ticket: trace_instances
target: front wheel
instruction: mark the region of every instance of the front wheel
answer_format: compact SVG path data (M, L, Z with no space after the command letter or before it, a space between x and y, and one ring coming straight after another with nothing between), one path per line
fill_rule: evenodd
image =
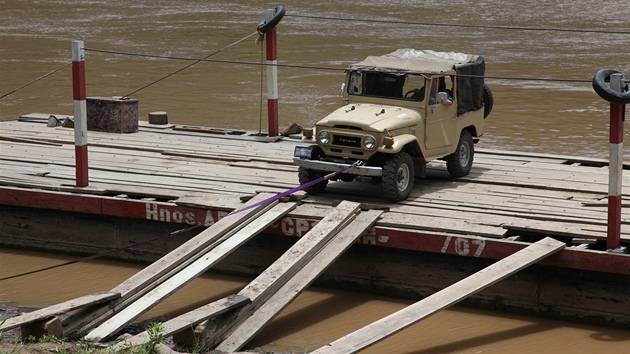
M323 176L323 173L319 173L315 171L305 168L299 166L298 173L298 177L300 185L303 185L310 182L315 180ZM304 191L311 194L315 194L323 192L326 188L328 183L328 179L324 179L324 180L318 183L312 185L308 187L304 188Z
M445 158L449 174L454 177L462 177L467 175L470 171L472 167L474 156L474 145L472 137L469 131L463 130L460 135L460 137L456 151Z
M412 158L407 152L401 152L388 158L385 163L382 174L382 186L384 193L388 200L395 202L405 200L409 195L413 186L414 174L414 167Z

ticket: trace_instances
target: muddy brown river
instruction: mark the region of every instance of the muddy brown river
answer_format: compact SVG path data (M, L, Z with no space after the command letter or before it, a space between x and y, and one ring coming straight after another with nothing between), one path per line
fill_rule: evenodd
M494 93L495 104L478 147L601 158L608 158L608 105L593 92L590 81L597 70L611 67L630 74L630 7L627 0L529 0L373 1L331 2L319 0L286 2L287 15L278 26L278 57L279 67L279 111L281 127L292 121L307 127L340 105L339 92L345 66L371 55L387 54L401 47L480 54L486 59L488 82ZM167 111L171 123L267 131L263 73L259 64L264 55L253 34L265 10L280 4L263 1L139 0L131 2L118 0L34 1L0 0L0 96L21 88L0 100L0 119L13 119L31 112L73 115L70 66L24 87L20 87L71 62L71 40L85 41L87 96L124 96L191 63L163 57L196 59L222 50L209 58L224 62L201 62L130 96L139 100L140 118L146 120L149 111ZM468 309L459 307L441 312L368 349L367 353L630 353L630 331ZM305 292L251 343L269 350L307 352L411 303L407 300L314 288ZM140 265L96 260L10 280L0 281L0 299L29 308L55 303L96 291L109 290L139 269ZM157 318L180 312L239 289L248 279L208 275L196 280L144 317ZM0 251L0 277L61 263L73 257L4 249ZM114 53L143 54L149 57Z

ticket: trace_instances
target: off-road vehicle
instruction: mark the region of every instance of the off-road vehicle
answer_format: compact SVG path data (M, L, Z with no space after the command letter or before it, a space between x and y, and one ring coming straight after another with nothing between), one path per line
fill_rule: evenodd
M460 53L400 49L392 53L381 56L370 56L358 63L350 65L346 71L346 81L342 86L343 106L316 123L315 127L303 129L302 142L312 145L295 147L294 161L299 167L299 182L304 184L330 173L345 170L330 179L334 180L351 181L357 179L381 183L385 197L391 201L404 200L410 195L415 177L425 177L427 162L443 158L450 176L459 177L467 175L471 169L474 155L474 144L483 133L483 124L492 107L493 101L492 93L484 81L485 64L483 57ZM309 193L323 192L329 180L324 180L305 189Z

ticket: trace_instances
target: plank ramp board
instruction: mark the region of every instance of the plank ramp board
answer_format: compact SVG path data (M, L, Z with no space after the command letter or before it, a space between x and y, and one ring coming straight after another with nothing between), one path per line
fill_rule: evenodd
M91 331L85 338L92 341L101 341L122 328L128 323L132 321L184 286L230 254L240 246L275 222L295 207L295 203L281 203L240 229L238 232L223 240L206 252L201 251L202 255L172 276L162 281L154 288Z
M121 292L123 296L129 293L134 292L139 288L144 288L146 284L150 283L170 270L175 268L179 265L186 265L190 263L201 256L200 251L223 237L229 236L235 233L245 226L251 218L256 217L258 213L264 212L271 206L276 204L261 205L247 210L243 212L227 215L210 227L181 245L177 248L128 279L112 290ZM245 204L245 208L269 198L272 194L260 194Z
M295 271L300 269L308 262L337 234L343 229L347 227L348 222L353 222L360 210L360 204L348 201L342 201L338 206L334 208L334 212L330 213L317 223L315 227L302 237L288 250L262 273L238 293L247 297L254 301L265 294L265 292L271 290L270 284L283 284Z
M275 202L248 209L242 212L225 216L210 227L203 231L117 286L111 291L121 293L121 297L114 306L104 309L96 309L86 312L80 312L72 316L64 322L64 331L71 332L79 330L84 334L127 306L133 301L150 291L162 281L167 279L199 258L210 247L219 240L234 234L247 224L248 220L255 218L277 204ZM243 205L243 209L269 198L273 194L261 193Z
M219 351L230 352L239 350L251 340L268 323L274 318L285 308L307 287L322 273L370 227L374 224L383 212L379 210L369 210L362 212L349 224L338 233L301 269L251 315L215 349Z
M7 319L3 322L0 322L0 330L5 331L22 325L39 321L83 307L102 303L114 300L120 297L121 293L107 292L99 292L74 299L34 311L18 316Z
M249 298L238 294L230 295L224 298L220 299L171 319L162 324L163 331L162 332L164 336L169 336L190 327L200 323L203 321L249 303ZM150 336L146 330L111 347L115 351L140 345L150 341Z
M312 352L317 354L332 353L355 353L383 340L447 307L451 306L476 293L496 283L530 265L559 251L565 247L565 243L547 237L493 264L470 276L438 292L405 308L364 327Z
M311 230L302 237L270 266L238 293L250 299L252 303L240 310L229 318L223 319L215 325L218 329L206 338L206 345L211 346L221 341L227 333L235 328L257 308L274 294L315 256L336 235L351 222L354 221L362 206L358 203L347 201L342 201Z

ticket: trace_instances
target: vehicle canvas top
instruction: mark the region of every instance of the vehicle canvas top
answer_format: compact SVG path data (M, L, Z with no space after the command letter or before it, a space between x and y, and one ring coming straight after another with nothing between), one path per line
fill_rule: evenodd
M347 70L354 71L370 71L410 73L440 74L450 72L459 67L468 65L477 62L480 57L475 55L453 52L437 52L429 50L418 50L406 48L407 49L399 49L391 53L380 56L369 56L361 62L349 65Z

